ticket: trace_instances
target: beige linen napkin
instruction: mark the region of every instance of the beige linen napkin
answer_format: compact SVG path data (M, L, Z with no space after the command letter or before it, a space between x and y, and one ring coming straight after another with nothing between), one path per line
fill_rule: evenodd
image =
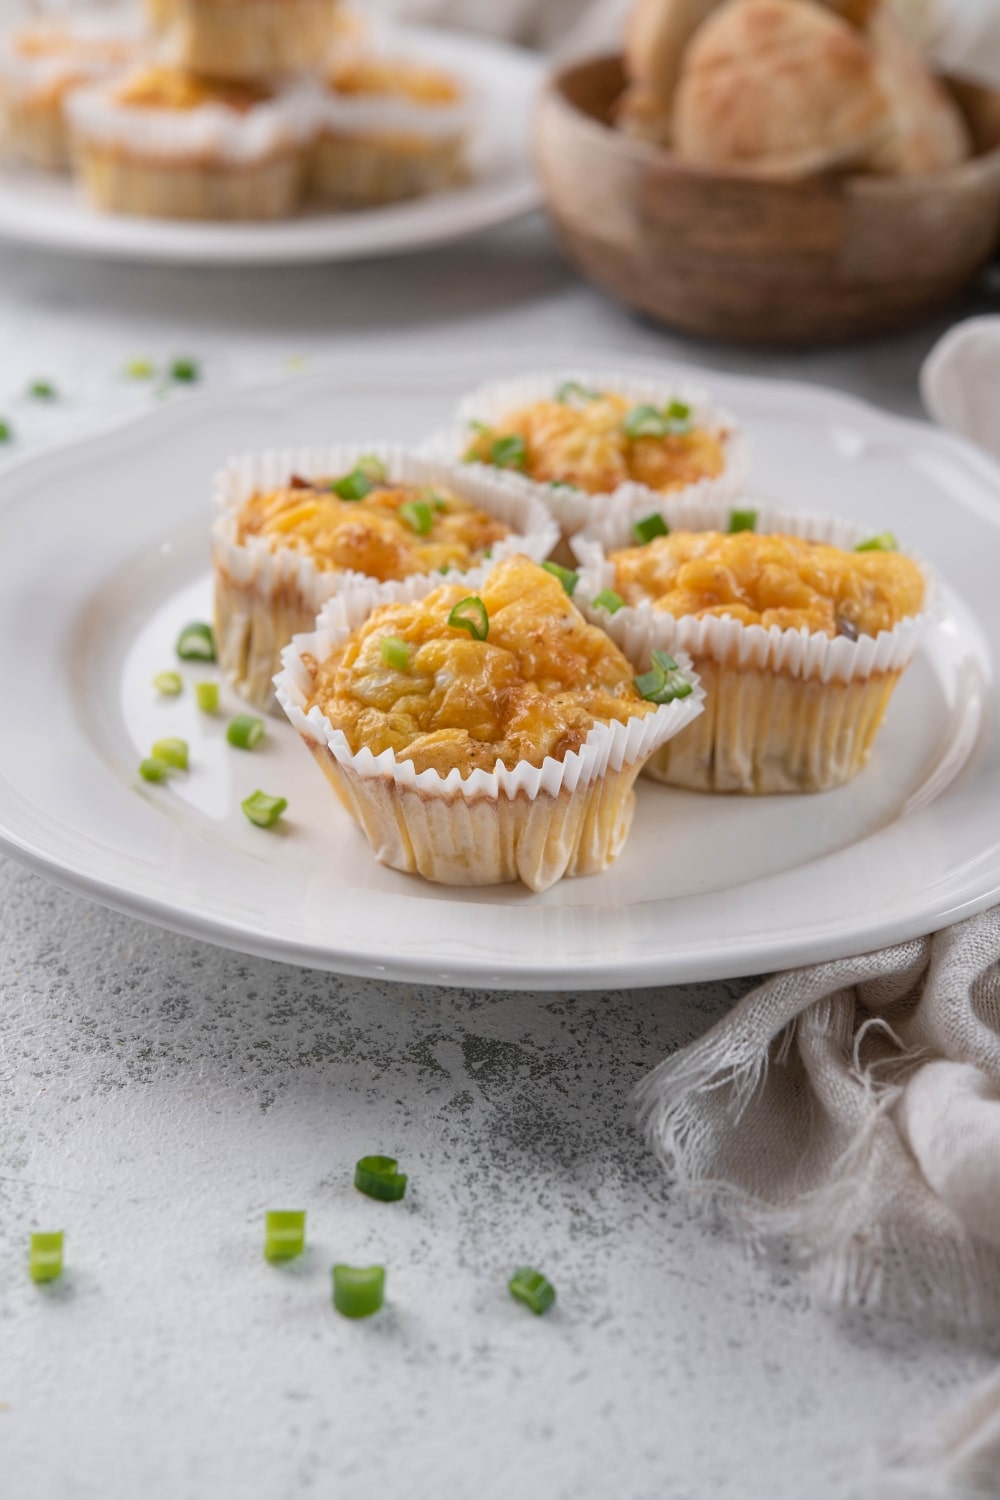
M706 1036L662 1064L641 1085L638 1098L642 1121L678 1192L714 1209L741 1239L761 1252L790 1253L826 1299L839 1308L862 1307L973 1330L1000 1329L1000 907L934 935L867 955L778 974L748 994ZM1000 1495L1000 1378L922 1451L903 1450L887 1495Z

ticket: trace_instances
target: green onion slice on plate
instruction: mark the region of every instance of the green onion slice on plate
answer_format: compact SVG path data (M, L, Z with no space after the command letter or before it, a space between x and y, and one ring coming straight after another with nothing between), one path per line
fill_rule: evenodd
M398 1159L379 1155L362 1157L356 1164L354 1182L355 1188L369 1197L383 1201L398 1201L404 1197L407 1184L407 1175L398 1171Z
M205 680L195 683L195 694L197 706L200 711L207 714L213 714L218 711L220 698L219 687L215 681Z
M632 527L633 535L640 545L646 545L657 537L667 536L670 529L660 513L653 513L648 516L634 523Z
M30 1238L29 1257L29 1273L33 1282L40 1283L56 1280L63 1272L64 1232L54 1232L32 1233Z
M254 749L264 736L265 732L264 721L258 717L246 714L241 714L234 717L229 723L226 736L229 744L234 747L249 751Z
M579 573L552 561L548 561L541 564L542 568L559 580L568 596L572 597L579 581Z
M216 647L214 633L210 625L203 622L193 622L185 627L179 634L176 645L176 654L182 660L190 660L214 662L216 658Z
M189 766L189 746L185 740L178 738L164 738L155 742L151 749L151 757L156 761L162 762L173 769L182 770L187 770Z
M666 704L691 695L693 687L680 670L675 660L666 651L654 650L651 654L651 667L649 671L634 678L634 684L642 699L657 704Z
M169 776L173 768L166 761L151 757L146 757L139 764L139 774L146 782L157 783L166 780Z
M455 604L448 617L449 626L466 630L476 640L485 642L489 633L489 617L482 599L477 596L469 596Z
M386 1274L384 1266L354 1267L342 1264L332 1266L333 1307L344 1316L354 1319L365 1318L377 1312L383 1306Z
M306 1211L267 1211L265 1220L264 1258L273 1263L292 1259L302 1254L305 1247Z
M241 802L241 809L250 822L260 828L270 828L275 825L288 806L287 798L267 795L263 791L257 790Z
M178 672L171 670L158 672L152 679L152 684L159 695L171 697L180 695L183 688L183 680Z
M531 1268L525 1267L517 1270L511 1278L508 1285L511 1296L526 1306L536 1315L543 1315L556 1301L555 1289L549 1280L540 1272Z

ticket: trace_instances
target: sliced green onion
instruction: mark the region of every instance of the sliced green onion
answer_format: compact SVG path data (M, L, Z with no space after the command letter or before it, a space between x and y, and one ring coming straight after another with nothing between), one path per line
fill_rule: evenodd
M264 1256L270 1263L289 1260L302 1254L305 1246L306 1211L267 1211L265 1221Z
M865 552L878 551L882 552L898 550L898 540L894 534L888 531L876 535L858 544L854 548L855 552Z
M394 1158L378 1155L363 1157L356 1164L354 1184L357 1189L369 1197L383 1201L398 1201L404 1197L407 1184L407 1175L398 1171L398 1161Z
M428 535L433 528L433 513L431 507L425 500L412 500L403 503L399 508L398 514L416 535Z
M634 678L634 684L642 699L657 704L665 704L690 696L693 690L692 685L683 675L674 659L667 653L661 650L654 650L651 654L651 667L649 671Z
M128 378L136 380L147 380L153 378L156 372L155 365L149 359L137 358L128 362L125 367L124 372Z
M452 627L466 630L478 641L486 640L489 633L489 617L483 601L477 596L468 596L456 604L450 612L447 623Z
M0 444L4 444L13 441L13 430L11 425L5 420L0 419Z
M387 477L387 470L385 465L376 455L364 455L357 461L356 470L364 475L374 483L384 482Z
M196 383L200 377L200 369L198 364L193 360L186 358L179 358L172 362L169 369L170 378L176 383Z
M730 511L728 530L731 535L741 532L752 532L756 530L758 512L754 509L734 509Z
M548 561L541 564L542 568L559 580L568 596L571 598L579 581L579 573L552 561Z
M151 756L154 761L162 762L173 769L188 770L189 766L189 746L185 740L178 738L165 738L157 741L151 746Z
M681 435L691 430L693 425L691 408L688 404L675 399L667 407L664 414L670 432L675 435Z
M579 487L567 480L554 480L548 482L550 488L575 490Z
M525 1267L517 1270L507 1285L513 1298L526 1306L536 1315L543 1315L556 1302L556 1292L550 1281L540 1272L531 1268Z
M665 416L652 405L644 404L631 408L626 414L624 420L624 430L627 437L633 440L645 436L660 437L667 435L668 428Z
M152 679L152 685L159 694L170 697L180 695L183 689L183 680L178 672L171 670L158 672Z
M228 743L234 747L249 751L254 749L266 733L264 722L261 718L247 714L241 714L234 717L228 725L226 735Z
M447 513L449 508L447 500L439 493L429 487L423 491L423 498L425 502L433 506L434 509L440 513Z
M585 387L580 383L574 380L569 380L560 385L556 394L556 400L561 403L566 404L574 398L588 402L601 399L602 393Z
M53 401L57 399L57 392L55 387L52 383L42 380L37 380L29 384L27 394L34 399Z
M625 601L615 590L605 589L595 596L592 602L594 607L602 608L613 614L625 606Z
M139 764L139 774L145 781L153 783L162 782L168 778L173 768L168 762L156 758L146 757Z
M287 799L268 795L259 789L241 802L241 809L250 822L260 828L269 828L275 825L287 808L288 804Z
M29 1273L33 1282L42 1283L57 1279L63 1272L64 1232L32 1233L30 1239L29 1262Z
M408 670L410 659L410 649L406 642L399 637L382 637L380 644L381 657L386 666L398 671L404 671Z
M356 1267L340 1264L332 1266L333 1307L344 1316L355 1319L365 1318L377 1312L383 1306L386 1275L384 1266Z
M341 499L348 501L358 501L364 499L375 487L371 479L361 468L357 467L347 475L338 480L332 482L330 486L331 491Z
M654 513L632 524L632 534L641 545L646 545L657 537L667 536L670 529L660 513Z
M214 633L210 625L203 622L193 622L184 628L177 639L176 652L181 660L216 661L216 649Z
M492 444L490 458L493 465L503 468L524 469L527 464L527 450L524 438L519 435L511 434L499 438Z
M490 425L476 419L470 419L468 426L480 435L489 433L493 430Z
M215 681L205 680L195 683L195 696L198 709L207 714L214 714L218 711L220 698L219 687Z

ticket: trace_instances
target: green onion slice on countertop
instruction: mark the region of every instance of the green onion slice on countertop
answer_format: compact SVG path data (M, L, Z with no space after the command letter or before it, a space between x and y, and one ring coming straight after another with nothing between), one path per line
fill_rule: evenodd
M662 516L658 513L653 513L648 516L634 523L632 527L632 534L640 545L646 545L657 537L669 535L669 528Z
M197 362L189 358L178 358L173 361L169 368L170 379L178 383L196 383L200 377L200 369Z
M152 684L159 695L171 697L180 695L183 689L183 680L178 672L171 670L158 672L152 679Z
M189 746L185 740L178 738L164 738L155 742L151 748L151 756L153 760L162 762L174 769L186 771L189 767Z
M732 509L729 514L728 532L732 534L743 532L755 532L759 513L754 509Z
M489 617L482 599L477 596L469 596L455 604L448 617L449 626L466 630L478 641L485 641L489 633Z
M634 678L634 684L642 699L657 704L665 704L690 696L693 690L692 685L683 675L674 659L663 650L654 650L651 654L651 667L649 671Z
M284 797L271 796L258 789L240 803L241 809L250 822L260 828L272 828L287 809L288 803Z
M29 1273L33 1282L40 1283L56 1280L63 1272L64 1232L54 1232L32 1233L30 1238L29 1259Z
M40 400L53 401L57 399L58 394L55 385L45 380L34 380L28 387L27 393L31 398Z
M166 780L174 768L166 761L151 757L146 757L139 764L139 774L146 782L157 783Z
M401 1200L406 1193L407 1175L398 1171L398 1159L379 1155L362 1157L356 1164L354 1182L356 1189L372 1198L388 1202Z
M526 1306L536 1315L543 1315L556 1301L555 1289L549 1280L540 1272L531 1268L525 1267L517 1270L507 1284L512 1297Z
M511 469L525 469L527 464L527 448L524 438L516 434L498 437L492 445L490 452L490 460L496 467Z
M216 646L213 628L205 622L191 622L179 634L176 645L177 656L182 660L189 660L213 662L216 660Z
M354 1267L342 1264L332 1266L333 1307L344 1316L354 1319L366 1318L377 1312L383 1306L386 1274L384 1266Z
M568 596L572 597L579 580L579 573L552 561L548 561L541 564L543 569L559 580Z
M302 1254L305 1246L306 1211L267 1211L265 1220L264 1258L273 1263L293 1259Z
M433 513L430 504L424 500L409 500L400 505L398 513L400 517L416 535L426 536L431 532L433 525Z
M14 437L12 426L8 421L0 419L0 444L4 444L12 442Z
M220 699L219 686L215 681L204 680L195 683L195 694L197 706L200 711L207 714L214 714L218 711Z
M148 380L153 378L157 370L153 362L144 358L136 358L125 364L124 373L129 379L138 380Z
M231 746L249 751L254 749L265 735L265 727L263 719L252 715L241 714L234 717L229 723L226 734L227 741Z
M382 661L386 666L398 671L405 671L409 668L410 654L410 649L406 642L399 638L386 636L381 638L380 647Z
M556 394L556 400L563 405L575 400L591 402L602 398L602 393L584 386L579 381L569 380L560 385Z
M359 501L365 498L375 488L375 484L366 472L359 466L346 475L339 479L331 482L330 487L331 491L341 499L347 501Z
M887 531L869 538L855 546L854 550L859 553L876 551L885 552L898 550L898 540L893 533Z
M624 607L625 601L617 592L611 589L605 589L596 595L592 602L594 607L602 608L612 614Z

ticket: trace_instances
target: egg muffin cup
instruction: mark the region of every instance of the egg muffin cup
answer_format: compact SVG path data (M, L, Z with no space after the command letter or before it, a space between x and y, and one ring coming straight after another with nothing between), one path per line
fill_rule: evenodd
M215 624L220 664L234 687L255 706L273 707L272 681L281 664L281 651L296 634L312 629L325 603L350 586L370 610L383 603L418 599L442 583L441 573L419 573L398 581L381 582L353 570L324 571L310 558L291 548L272 549L262 537L239 538L239 513L253 495L287 485L294 474L309 479L350 473L364 458L373 458L385 467L390 483L445 487L512 529L492 550L494 560L519 551L539 561L547 557L557 538L556 528L539 503L530 496L516 495L484 478L470 476L390 443L244 455L230 461L216 477L211 541L215 584ZM488 562L456 574L473 586L489 570Z
M669 490L655 489L630 477L610 488L591 491L556 482L539 482L517 468L472 461L472 469L498 474L504 484L519 492L530 492L541 498L560 527L562 538L559 561L571 561L570 538L606 517L627 526L671 497L682 496L706 505L740 494L748 469L747 443L734 416L715 405L703 390L678 382L611 371L571 371L539 372L486 384L462 399L452 428L432 436L425 445L427 451L451 462L469 463L467 456L482 427L503 435L505 418L536 403L557 401L560 392L574 387L585 392L603 392L624 397L634 408L650 407L663 412L676 403L687 409L692 430L713 435L722 449L723 469L717 476L700 478Z
M482 886L520 881L535 893L546 889L562 878L600 873L619 856L630 830L635 805L634 782L642 766L666 741L681 733L701 712L703 694L684 657L677 660L692 684L692 693L642 716L594 725L581 747L558 759L548 756L538 765L522 760L510 769L498 759L493 770L474 769L464 778L456 767L444 775L431 768L419 772L390 749L376 755L367 747L354 754L344 732L333 725L318 706L308 707L318 665L339 649L370 616L369 599L347 592L328 603L314 633L297 637L283 654L283 669L276 680L278 701L333 788L337 798L368 839L376 858L386 866L448 886Z
M242 111L212 101L186 108L124 103L115 96L123 82L74 92L66 103L74 158L83 190L96 207L112 213L185 220L256 221L287 217L298 209L304 190L308 149L314 134L314 90L310 84L276 85L267 98Z
M866 766L896 684L915 652L935 612L933 577L920 561L926 590L922 612L902 618L893 629L852 639L813 631L743 623L729 616L676 616L654 609L651 602L609 610L594 603L603 590L615 591L616 571L605 553L635 544L628 529L608 522L574 539L581 572L575 596L587 618L601 625L627 654L660 650L689 653L706 692L705 713L680 741L665 746L648 761L644 774L655 780L697 791L757 794L820 792L846 784ZM798 537L852 551L872 533L841 519L788 514L772 506L756 505L757 532ZM660 509L671 531L728 530L732 512L728 507L695 508L683 501Z
M326 54L335 38L336 0L147 0L146 10L151 24L160 37L166 56L175 64L209 76L248 80L313 69Z

